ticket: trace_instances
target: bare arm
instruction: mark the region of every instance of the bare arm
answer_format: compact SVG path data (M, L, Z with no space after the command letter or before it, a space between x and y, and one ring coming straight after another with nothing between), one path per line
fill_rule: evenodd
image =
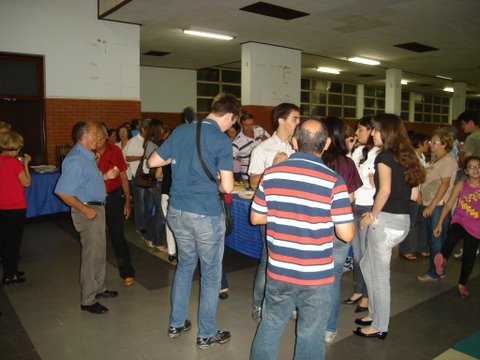
M458 195L462 189L462 181L459 181L454 187L452 191L448 200L444 206L442 210L436 225L435 226L433 232L434 237L439 237L442 231L442 225L445 218L452 208L456 201L458 197Z
M441 178L441 182L439 187L434 197L431 201L429 205L424 209L423 214L424 217L429 217L432 213L435 208L436 205L441 201L449 187L451 178L447 177L448 178Z
M24 154L24 161L23 166L24 164L24 169L18 176L21 183L24 187L29 187L31 184L31 176L29 170L29 166L28 166L31 160L31 158L28 154Z
M371 212L364 213L363 217L360 223L360 228L362 229L373 223L374 219L376 218L383 208L388 199L391 192L391 186L392 176L391 169L383 163L378 163L379 183L379 189L372 208Z
M62 193L60 193L56 192L55 194L60 197L62 201L63 201L69 206L74 208L82 213L87 219L91 220L95 218L97 214L95 209L88 206L82 203L78 198Z
M334 225L336 235L339 239L345 242L350 242L353 240L355 233L355 227L353 222L349 222L351 223L337 224Z
M126 219L128 219L131 213L131 208L130 197L128 179L125 171L120 173L121 181L121 185L124 196L124 214Z
M160 157L156 151L153 151L148 160L148 166L151 168L159 167L167 165L171 163L171 159L168 159L166 160Z
M126 157L126 162L129 162L138 161L142 159L143 155L139 156L126 156L125 159Z
M218 185L219 190L221 193L225 193L229 194L233 191L234 183L234 179L233 172L231 171L227 171L221 170L220 173L220 177Z
M420 195L420 191L419 186L418 186L411 188L411 193L410 200L416 202L417 202Z
M249 180L250 186L253 191L256 191L258 187L262 174L249 174Z
M254 211L250 211L250 222L254 225L263 225L267 223L267 215L263 215L258 213Z

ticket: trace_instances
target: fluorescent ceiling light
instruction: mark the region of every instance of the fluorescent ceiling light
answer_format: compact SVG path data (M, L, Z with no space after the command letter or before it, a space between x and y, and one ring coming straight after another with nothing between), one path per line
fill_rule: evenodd
M437 75L439 74L435 75L438 79L439 78L449 80L453 80L453 78L441 75Z
M452 92L453 94L454 90L453 87L446 87L442 90L448 92Z
M340 74L340 70L334 68L324 67L319 67L316 69L319 73L320 72L335 74Z
M403 85L407 85L408 83L408 81L407 80L403 80L402 78L401 83Z
M368 65L379 65L380 63L380 61L372 59L370 59L359 57L353 57L346 59L349 61L363 64Z
M190 27L186 29L183 29L183 33L190 35L210 38L224 40L232 40L235 36L237 34L234 34L207 29L194 27Z

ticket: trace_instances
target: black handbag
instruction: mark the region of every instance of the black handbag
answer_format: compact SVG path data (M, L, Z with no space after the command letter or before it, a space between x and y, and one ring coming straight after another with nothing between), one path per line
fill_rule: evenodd
M145 141L144 147L144 151L143 155L136 172L134 179L135 183L138 187L145 188L151 188L156 186L157 184L157 180L155 176L155 168L150 169L148 173L144 173L143 170L143 165L145 161L146 146L146 142Z
M216 178L212 174L206 165L203 159L201 152L200 140L201 130L201 120L198 120L196 130L196 146L198 158L201 165L204 171L211 181L218 183ZM225 202L224 194L219 192L220 203L222 208L222 210L225 216L225 235L229 235L233 229L233 220L230 208Z

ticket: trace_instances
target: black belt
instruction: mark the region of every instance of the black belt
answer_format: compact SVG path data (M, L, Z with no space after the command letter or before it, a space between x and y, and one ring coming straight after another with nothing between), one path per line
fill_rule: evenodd
M104 206L106 202L105 201L101 202L97 201L90 201L88 202L84 202L85 205L100 206Z

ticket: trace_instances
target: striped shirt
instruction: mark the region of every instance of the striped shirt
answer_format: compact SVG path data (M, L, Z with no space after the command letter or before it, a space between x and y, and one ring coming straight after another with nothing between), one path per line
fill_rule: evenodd
M342 177L325 166L319 157L304 153L294 153L287 161L274 165L266 170L252 203L252 210L267 217L267 227L266 236L268 247L268 258L267 275L274 279L290 283L309 286L334 283L334 267L332 251L333 245L334 224L353 223L353 216L346 186Z
M236 158L238 157L241 165L241 173L243 180L248 180L248 171L250 160L250 156L252 151L256 146L262 142L261 138L264 134L267 138L271 136L262 128L257 126L253 129L254 133L254 137L253 138L245 136L243 132L241 131L234 140L232 144L233 146L233 157Z

